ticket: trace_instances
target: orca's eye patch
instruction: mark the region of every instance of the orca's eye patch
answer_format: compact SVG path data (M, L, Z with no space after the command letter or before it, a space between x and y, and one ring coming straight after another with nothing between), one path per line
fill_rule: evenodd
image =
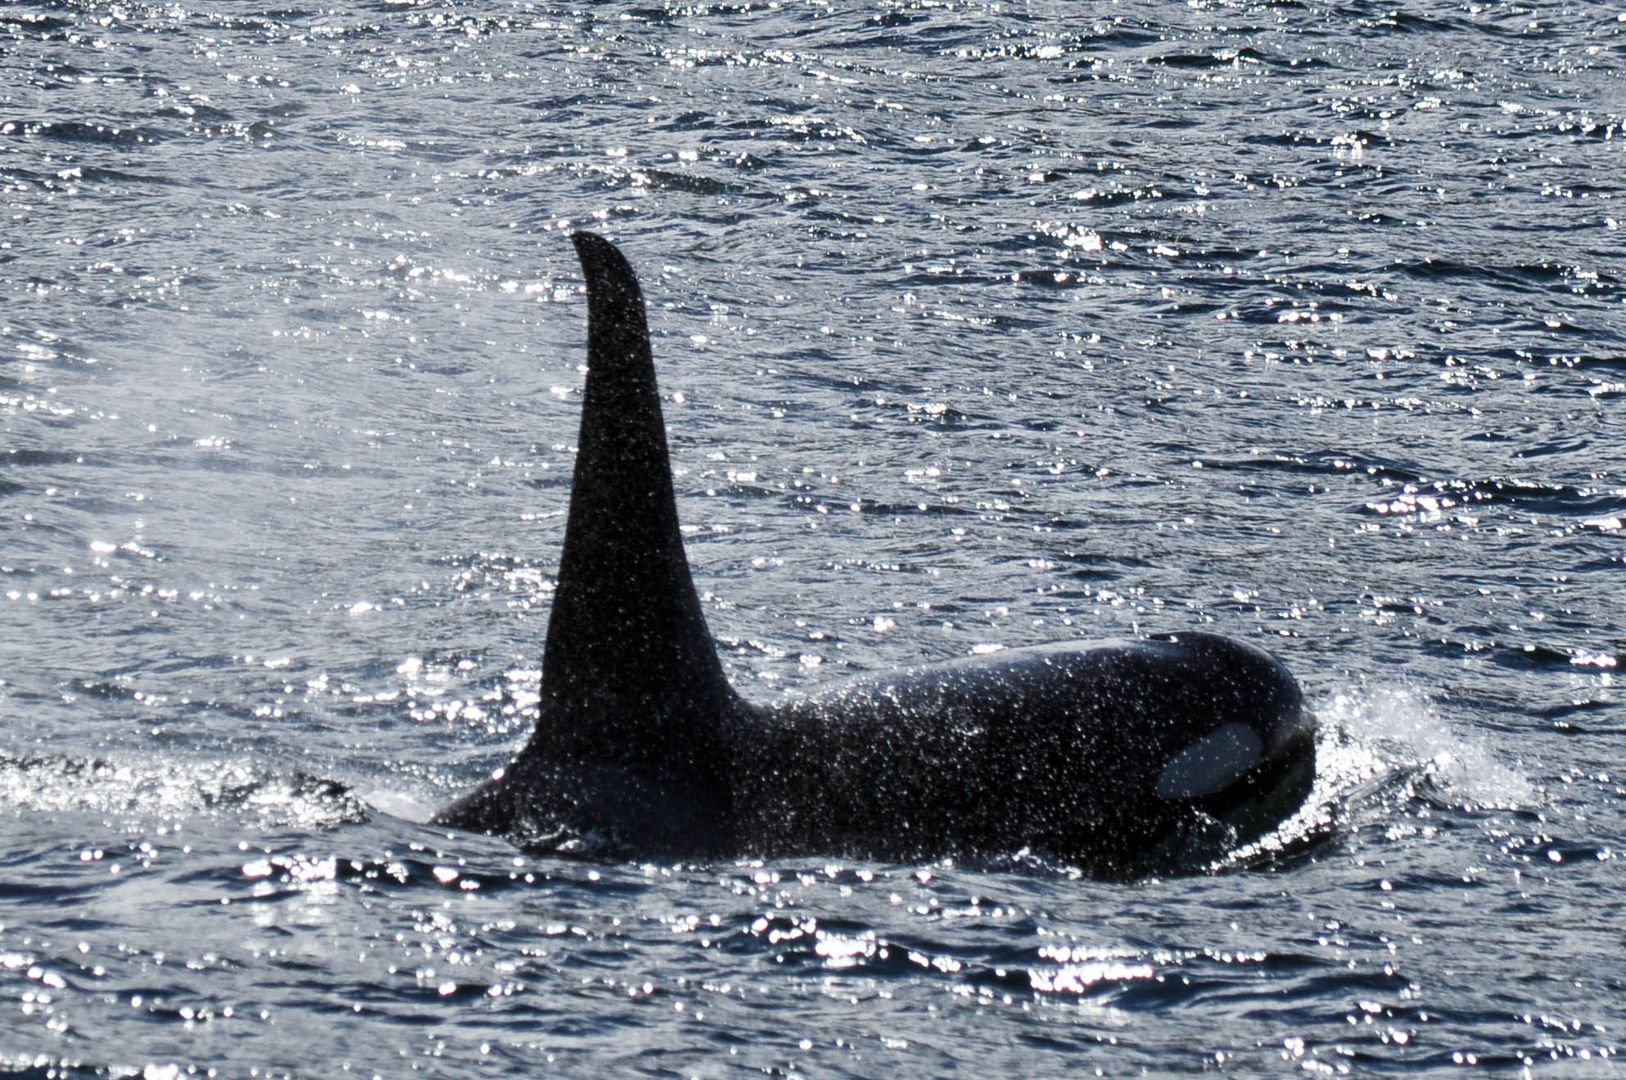
M1168 800L1200 798L1216 794L1262 761L1264 747L1261 738L1253 728L1243 723L1233 722L1224 725L1191 743L1170 757L1162 770L1154 787L1156 795Z

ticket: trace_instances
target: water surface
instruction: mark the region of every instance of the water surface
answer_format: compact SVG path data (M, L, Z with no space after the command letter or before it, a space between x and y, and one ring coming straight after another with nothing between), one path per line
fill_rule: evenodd
M1620 659L1626 651L1625 15L1601 3L701 4L344 3L323 8L23 2L0 9L0 991L7 1070L302 1075L354 1072L950 1073L1607 1071L1624 1025ZM978 864L884 865L823 858L679 866L568 862L420 823L508 757L527 731L572 467L586 305L566 234L586 226L619 241L644 276L691 559L731 679L759 701L841 677L996 647L1205 627L1267 646L1299 674L1325 722L1317 791L1307 814L1238 870L1129 884L1092 883L1027 853Z

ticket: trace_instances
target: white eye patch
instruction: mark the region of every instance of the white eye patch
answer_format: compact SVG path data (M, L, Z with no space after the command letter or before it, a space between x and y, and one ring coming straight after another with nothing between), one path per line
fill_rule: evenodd
M1253 727L1233 721L1198 739L1171 757L1162 770L1154 787L1156 795L1168 800L1204 797L1220 791L1262 760L1264 746Z

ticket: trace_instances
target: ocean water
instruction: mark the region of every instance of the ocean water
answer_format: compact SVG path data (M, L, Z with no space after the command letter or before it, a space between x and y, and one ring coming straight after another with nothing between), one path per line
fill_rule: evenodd
M23 1L0 6L0 1071L22 1075L653 1074L657 1075L1610 1073L1626 1029L1623 883L1626 705L1626 9L1593 2L798 3L563 5L440 0L292 5ZM758 701L849 675L1007 646L1205 627L1267 646L1297 672L1323 721L1316 793L1282 832L1207 874L1097 883L1025 852L974 864L888 865L826 857L676 865L568 861L423 822L506 759L529 729L579 416L585 304L567 233L581 227L615 238L644 277L691 562L732 680Z

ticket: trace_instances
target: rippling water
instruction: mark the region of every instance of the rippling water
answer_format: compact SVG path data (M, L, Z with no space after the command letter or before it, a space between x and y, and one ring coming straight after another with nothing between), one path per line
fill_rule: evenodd
M505 1071L730 1073L1391 1072L1470 1067L1593 1074L1611 1067L1626 1020L1622 889L1626 514L1626 14L1603 3L715 4L346 3L314 7L25 1L0 8L0 994L0 1069L292 1074ZM645 277L693 567L734 682L759 700L826 679L985 648L1206 626L1268 646L1299 673L1325 721L1317 791L1306 814L1237 870L1129 885L1094 883L1020 854L990 864L901 866L817 860L689 866L571 863L420 823L506 757L527 729L573 457L585 305L566 233L586 226L617 238Z

